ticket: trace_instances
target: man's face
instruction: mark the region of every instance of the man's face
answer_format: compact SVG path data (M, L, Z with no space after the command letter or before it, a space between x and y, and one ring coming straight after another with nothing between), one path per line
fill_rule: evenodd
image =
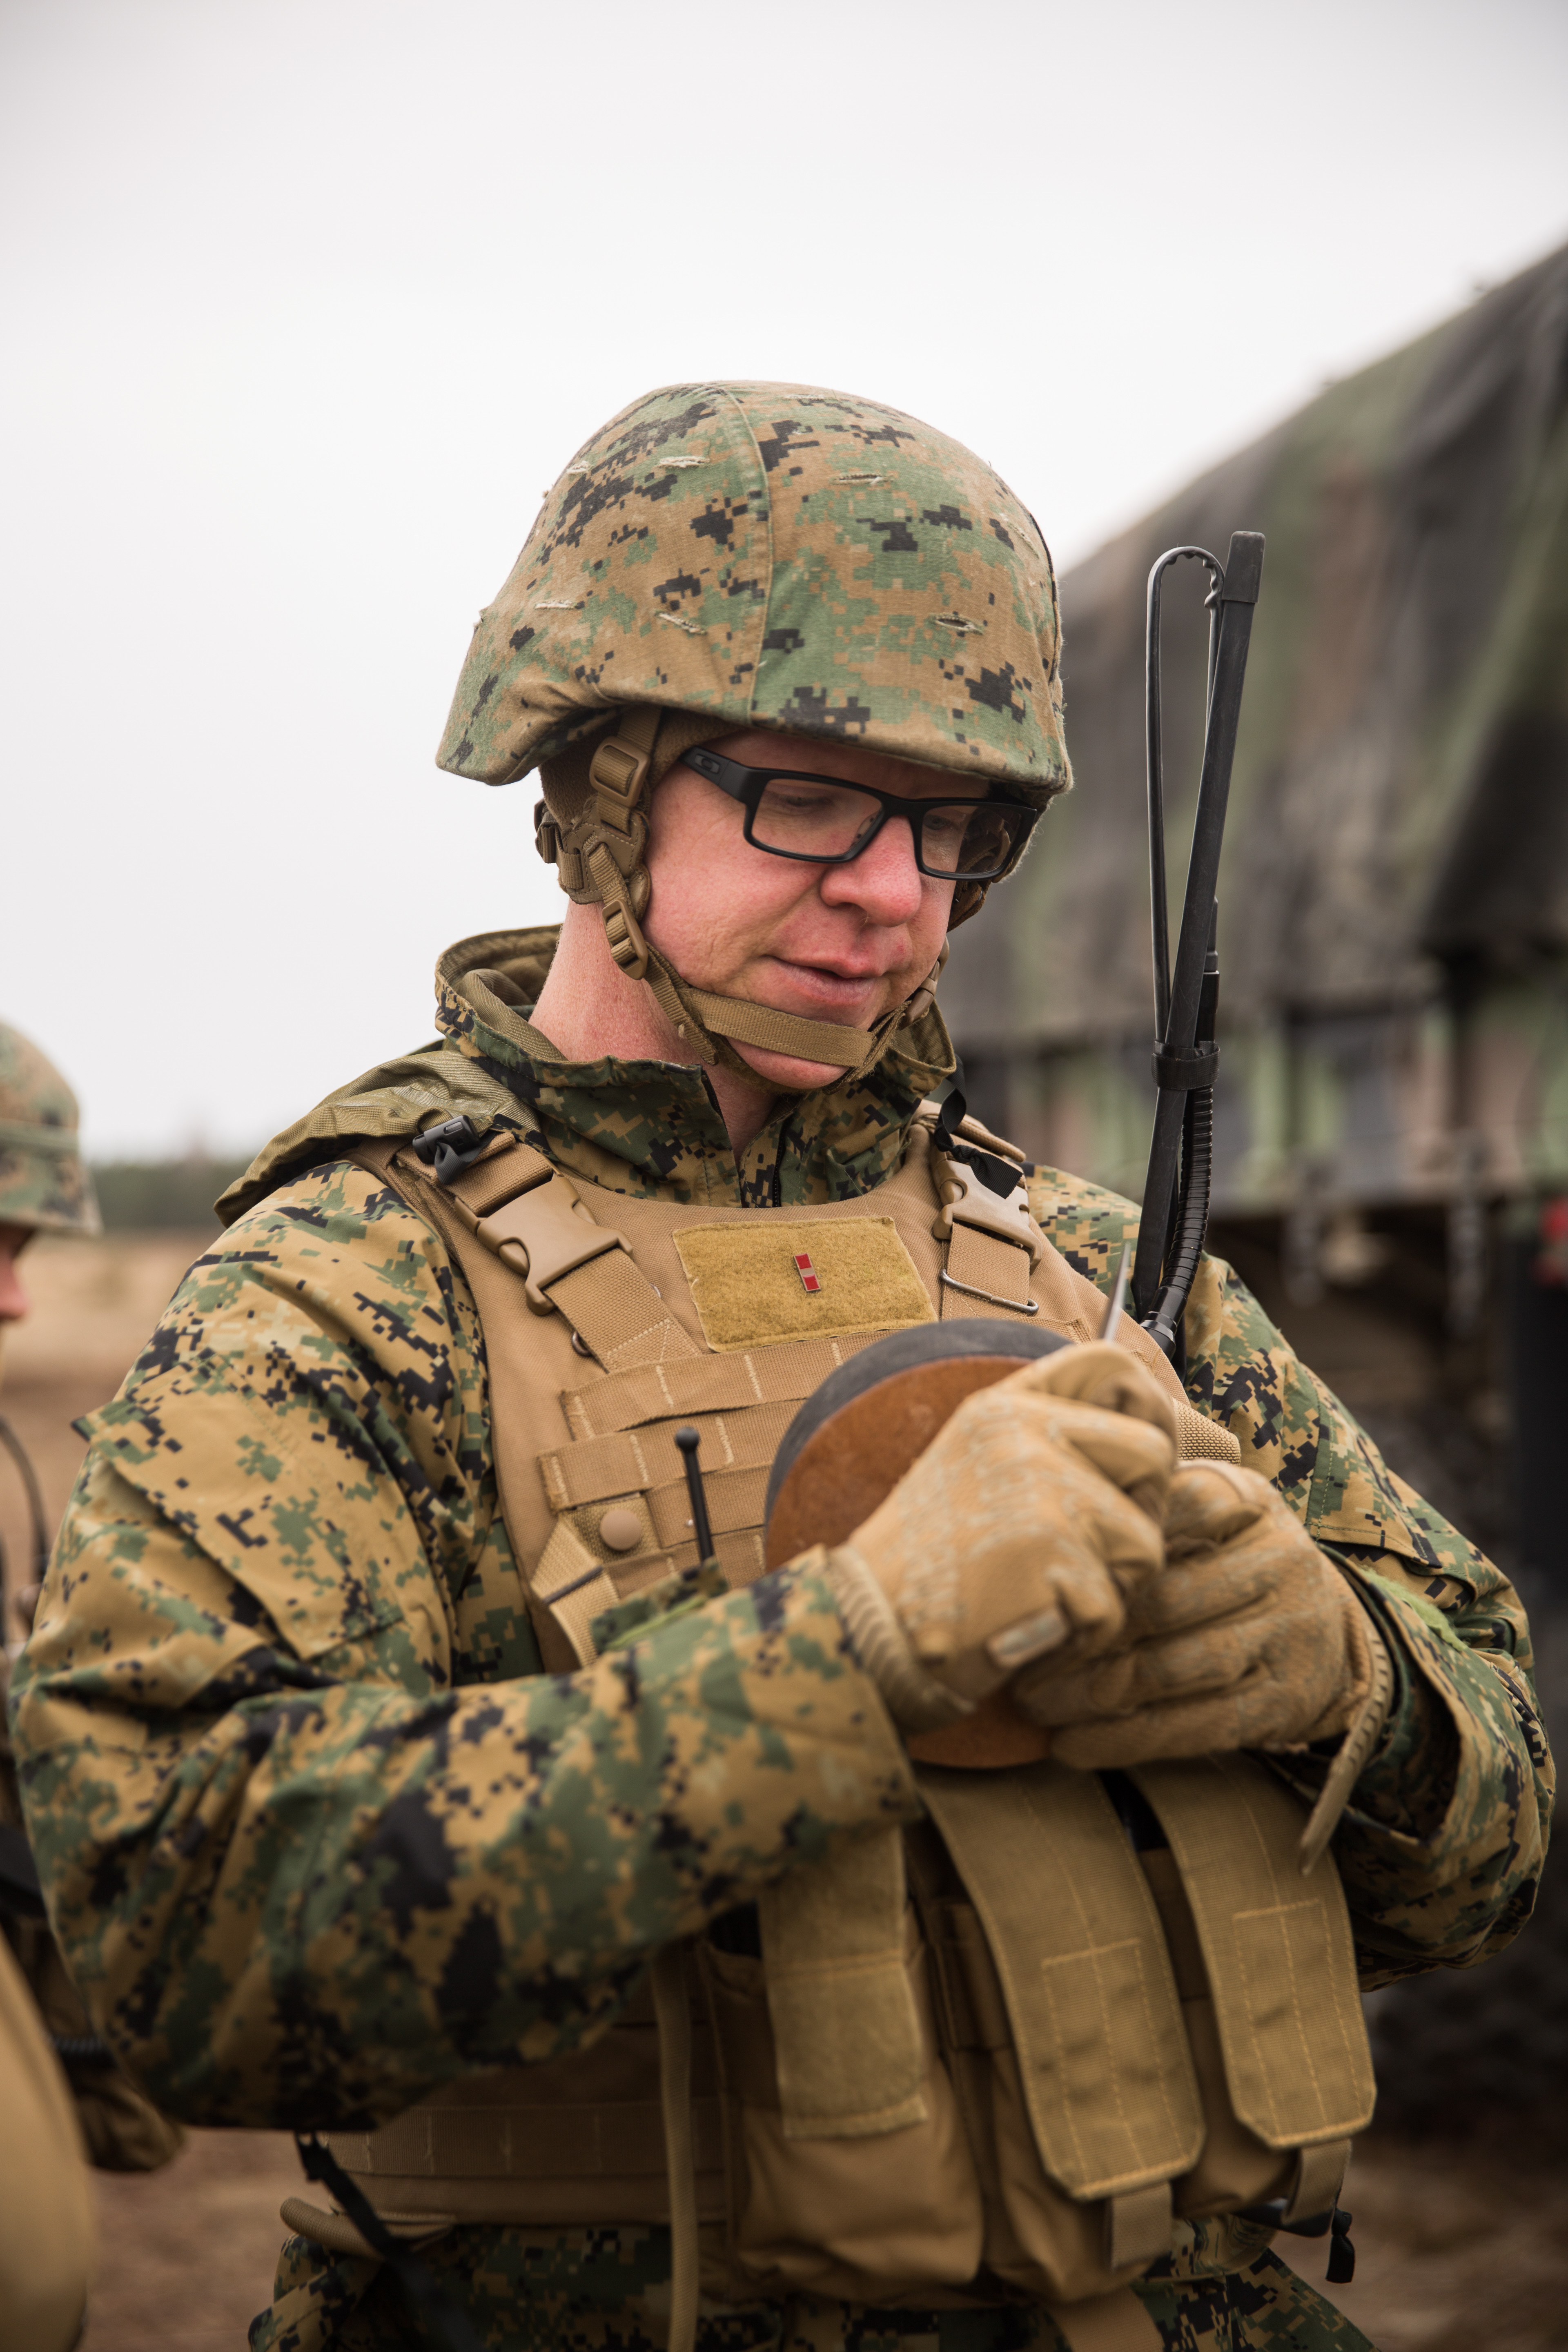
M890 819L859 856L846 865L814 865L770 855L745 841L743 806L679 762L652 796L646 860L653 887L644 928L649 940L688 984L814 1019L866 1030L913 992L934 964L945 935L954 885L920 873L910 823ZM983 784L851 745L823 745L758 730L725 737L707 748L741 763L821 774L903 797L946 800L984 797ZM738 1051L763 1078L805 1087L829 1083L838 1071L742 1045Z
M32 1227L12 1223L0 1223L0 1338L5 1326L22 1320L29 1311L30 1301L20 1278L17 1261L34 1234Z

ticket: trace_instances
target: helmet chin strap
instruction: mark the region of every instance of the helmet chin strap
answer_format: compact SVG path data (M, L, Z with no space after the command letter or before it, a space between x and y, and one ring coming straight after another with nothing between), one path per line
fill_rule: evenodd
M862 1076L883 1057L899 1028L918 1022L930 1008L949 950L946 943L921 987L867 1030L818 1021L691 986L647 940L640 925L651 895L644 857L648 823L641 802L655 772L654 750L665 713L652 706L625 709L614 732L597 743L588 771L589 805L576 821L555 826L559 845L573 860L577 883L571 895L597 899L612 959L628 978L644 982L660 1010L703 1064L726 1067L754 1081L760 1076L737 1050L735 1043ZM818 1081L772 1079L767 1082L787 1091L816 1092Z
M918 1021L930 1007L948 950L946 943L925 982L909 999L891 1008L868 1030L815 1021L744 999L729 997L690 986L644 940L647 961L642 976L659 1007L682 1040L691 1043L702 1063L728 1067L755 1080L759 1075L730 1041L798 1060L833 1066L847 1074L865 1076L883 1056L900 1028ZM765 1082L784 1091L812 1092L819 1087L820 1080L771 1077Z

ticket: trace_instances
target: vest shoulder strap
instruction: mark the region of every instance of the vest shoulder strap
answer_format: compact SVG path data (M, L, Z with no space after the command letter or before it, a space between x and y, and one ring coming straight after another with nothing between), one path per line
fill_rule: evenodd
M473 1294L484 1335L491 1392L491 1439L502 1514L510 1531L524 1525L523 1503L538 1475L538 1436L527 1413L506 1409L512 1386L522 1387L537 1341L534 1318L560 1310L586 1349L612 1373L700 1358L703 1352L670 1314L636 1265L623 1234L590 1217L571 1181L533 1148L508 1135L447 1185L440 1185L403 1142L366 1144L351 1156L392 1186L447 1244ZM550 1671L573 1671L594 1655L587 1628L620 1597L606 1570L567 1520L559 1520L532 1570L514 1533L513 1545L531 1622Z

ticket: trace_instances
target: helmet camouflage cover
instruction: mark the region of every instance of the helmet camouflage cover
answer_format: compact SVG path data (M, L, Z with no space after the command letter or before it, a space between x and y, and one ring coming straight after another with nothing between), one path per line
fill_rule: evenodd
M0 1023L0 1223L98 1234L102 1229L96 1197L79 1152L78 1105L63 1077L39 1049L17 1031Z
M480 615L437 757L444 769L498 784L543 767L540 842L573 898L599 902L616 962L643 978L708 1060L733 1061L720 1034L810 1054L799 1022L775 1015L797 1042L758 1034L759 1021L724 1020L725 1001L685 988L639 933L647 900L645 797L673 761L700 740L754 728L856 744L982 781L1041 809L1070 782L1060 719L1059 626L1055 574L1038 527L998 477L959 443L892 408L835 392L774 383L666 386L630 404L581 448L551 492L500 595ZM837 1050L814 1058L868 1066L879 1036L805 1024ZM961 922L984 901L984 885L960 885L951 919Z

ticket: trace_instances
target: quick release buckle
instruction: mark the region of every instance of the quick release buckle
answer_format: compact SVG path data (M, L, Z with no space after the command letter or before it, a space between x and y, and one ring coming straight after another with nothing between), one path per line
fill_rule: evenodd
M1021 1167L1013 1171L1017 1181L1006 1197L1000 1196L978 1171L939 1149L932 1149L938 1166L942 1204L932 1228L933 1237L950 1243L955 1223L964 1225L1028 1251L1031 1274L1037 1268L1044 1255L1044 1244L1033 1224Z
M616 1229L598 1224L581 1204L573 1185L556 1171L552 1172L479 1220L475 1229L479 1241L524 1281L526 1303L531 1311L542 1316L557 1312L556 1302L547 1295L550 1285L616 1247L631 1253L626 1238Z

